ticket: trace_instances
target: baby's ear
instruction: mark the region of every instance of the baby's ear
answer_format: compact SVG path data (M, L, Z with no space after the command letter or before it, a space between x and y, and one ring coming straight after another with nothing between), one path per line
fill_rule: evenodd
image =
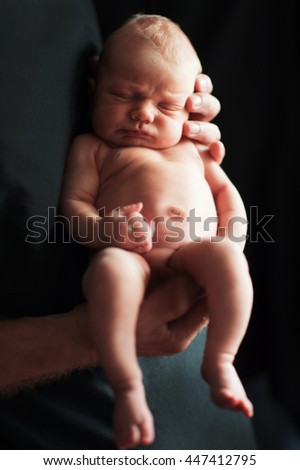
M88 83L89 93L89 97L92 98L95 90L96 79L98 63L99 61L99 55L95 55L91 57L89 64L89 74Z
M95 55L90 58L88 70L88 77L87 84L88 88L89 108L89 116L91 119L92 113L92 106L96 85L96 81L97 69L100 55Z
M90 58L89 67L89 73L91 77L92 78L96 79L96 75L99 59L100 58L100 54L95 54Z

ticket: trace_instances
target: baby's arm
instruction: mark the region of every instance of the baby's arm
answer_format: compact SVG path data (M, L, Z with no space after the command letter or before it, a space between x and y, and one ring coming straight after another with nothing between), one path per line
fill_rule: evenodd
M67 161L61 195L60 207L63 214L69 220L72 237L78 242L84 243L88 246L94 248L98 248L94 235L96 233L99 216L95 203L100 182L99 173L99 169L102 165L99 153L100 149L101 141L91 134L85 134L77 137L72 142Z
M248 224L246 211L240 195L237 189L230 180L222 168L214 161L209 157L204 155L202 157L205 169L205 177L212 191L216 206L218 217L218 236L222 237L226 236L232 241L239 243L242 249L244 249L247 236L247 228Z
M75 138L71 146L65 172L60 205L63 215L68 218L73 239L77 242L84 244L90 248L98 249L103 247L116 246L141 253L149 251L152 247L150 230L148 225L141 216L142 202L118 208L100 218L96 202L99 188L101 183L100 174L107 152L106 145L103 141L92 134L85 134Z

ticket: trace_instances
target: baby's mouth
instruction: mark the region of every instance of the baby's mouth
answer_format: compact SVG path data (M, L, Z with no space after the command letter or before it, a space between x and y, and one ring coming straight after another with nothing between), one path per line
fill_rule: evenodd
M136 137L150 136L150 133L142 129L122 129L122 132L129 136Z

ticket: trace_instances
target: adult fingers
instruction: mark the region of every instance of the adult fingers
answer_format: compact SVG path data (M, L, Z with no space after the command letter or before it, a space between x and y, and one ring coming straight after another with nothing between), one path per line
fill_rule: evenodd
M214 159L218 164L221 164L225 155L225 149L224 144L220 141L213 141L209 146L201 144L201 143L194 142L197 149L199 153L202 157L210 157Z
M209 76L205 74L201 73L199 73L196 79L194 89L195 87L195 92L201 92L212 93L213 89L213 85L211 80Z
M205 145L209 145L215 141L220 140L221 136L220 130L218 126L214 123L193 121L188 121L184 123L183 130L183 134L187 137L197 141Z
M206 299L207 298L203 297L184 315L169 324L170 334L169 338L169 342L170 348L174 347L174 349L182 351L186 349L195 337L208 323L208 311Z
M220 141L215 141L210 144L209 149L210 156L219 164L221 164L225 156L225 148L224 144Z
M182 344L176 344L176 337L177 327L175 326L170 328L170 325L179 318L185 315L195 303L199 297L200 293L199 287L192 281L184 276L177 275L172 277L167 281L151 290L143 302L138 320L137 329L137 350L140 355L152 355L150 356L171 354L178 352L182 349Z
M219 100L214 96L207 93L195 93L187 99L186 106L187 111L190 113L190 120L206 121L210 121L215 118L220 111L221 107Z

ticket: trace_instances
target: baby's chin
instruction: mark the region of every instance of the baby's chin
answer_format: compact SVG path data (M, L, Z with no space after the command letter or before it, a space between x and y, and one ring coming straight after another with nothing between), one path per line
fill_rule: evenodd
M147 148L156 149L162 148L159 142L146 136L123 135L121 138L117 138L109 139L108 142L111 147L143 147Z
M156 150L161 150L175 146L181 139L181 136L176 138L158 138L150 134L137 133L133 131L124 131L122 130L112 135L98 135L108 146L112 148L129 147L141 147L148 148Z

